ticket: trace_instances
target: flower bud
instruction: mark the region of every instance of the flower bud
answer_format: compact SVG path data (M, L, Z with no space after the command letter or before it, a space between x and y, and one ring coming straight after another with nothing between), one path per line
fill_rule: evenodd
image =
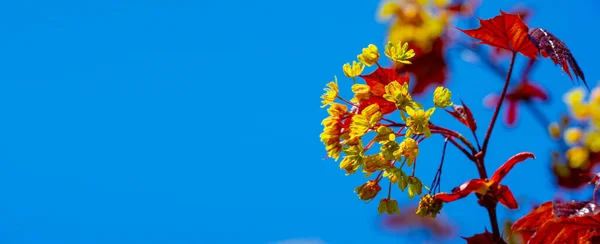
M551 137L556 140L560 138L560 129L561 131L559 124L554 122L555 123L551 123L548 127L548 131Z
M400 156L400 155L404 156L407 160L407 165L411 167L413 163L418 155L419 151L418 144L414 139L410 138L405 138L399 145L399 149L395 153L395 155Z
M419 195L422 194L422 188L423 186L421 182L417 177L409 176L407 180L408 182L408 194L410 199L412 199L415 195Z
M426 194L421 198L417 209L416 214L422 217L429 216L433 218L435 218L440 212L444 203L441 200L437 199L429 194Z
M435 89L434 94L434 99L433 97L434 102L437 107L444 108L452 105L451 98L451 92L446 88L440 86Z
M378 183L378 182L371 180L366 183L356 188L355 187L355 191L358 195L361 200L370 200L374 198L378 193L381 189L381 188Z
M348 63L344 64L343 67L343 71L346 76L350 78L353 78L360 75L364 69L365 66L360 63L358 63L355 61L354 60L352 64Z
M396 213L396 214L400 215L400 213L397 201L395 200L384 198L383 200L382 198L378 207L378 212L381 214L385 213L392 214Z
M367 48L362 48L362 53L357 56L357 59L362 63L367 66L371 66L377 62L380 56L380 55L376 46L372 44L369 44Z

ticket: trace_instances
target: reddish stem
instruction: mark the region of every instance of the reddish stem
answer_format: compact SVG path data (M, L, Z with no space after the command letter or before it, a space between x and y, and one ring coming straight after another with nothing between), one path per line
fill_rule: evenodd
M508 72L506 76L505 82L500 98L497 103L494 113L487 130L480 155L476 155L477 160L476 163L479 173L481 179L487 179L487 174L485 168L484 160L491 135L501 108L505 98L507 92L511 77L515 61L516 56L516 52L513 51L509 68ZM485 207L488 212L489 218L492 226L493 236L494 241L501 240L496 211L497 202L491 202L487 205Z
M508 72L506 77L505 82L500 98L497 103L492 119L489 126L488 127L484 140L481 152L482 154L481 158L484 158L487 151L487 147L494 127L501 108L507 92L515 61L516 56L516 52L513 52L512 55L510 64Z

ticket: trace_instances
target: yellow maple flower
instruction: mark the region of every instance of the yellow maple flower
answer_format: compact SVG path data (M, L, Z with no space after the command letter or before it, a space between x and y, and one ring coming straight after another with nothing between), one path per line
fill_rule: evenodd
M390 26L388 39L393 42L401 40L418 46L425 52L429 51L433 42L436 38L440 37L449 20L449 16L443 7L432 6L428 0L412 0L390 1L386 0L381 6L378 16L379 21L387 21L391 19L392 24ZM439 14L435 14L430 9L436 9Z
M361 75L361 74L365 67L364 65L355 61L353 61L352 64L348 63L344 64L343 67L343 71L346 76L350 78L354 78L355 77Z
M415 195L421 195L423 186L421 180L416 177L410 176L407 178L408 184L408 195L411 200Z
M365 172L365 176L367 177L372 173L381 170L383 170L390 167L390 165L388 161L383 154L380 153L372 155L366 156L364 161L363 168L363 172Z
M589 153L586 148L580 147L573 147L568 150L565 155L568 161L569 166L572 168L584 168L587 166L589 157Z
M374 198L378 193L381 189L377 181L369 180L368 182L356 188L355 187L355 191L361 200L370 200Z
M408 59L412 58L416 55L413 49L408 50L408 43L406 42L402 45L401 41L396 41L398 42L388 42L388 44L385 49L385 55L395 62L397 62L405 64L412 64Z
M362 53L357 56L357 59L363 64L367 66L371 66L375 64L378 60L380 56L378 49L374 44L369 44L367 47L362 49Z
M440 108L444 108L452 105L451 96L452 94L449 89L440 86L435 89L434 94L434 98L433 98L435 106L436 106Z
M395 200L390 199L386 198L382 198L378 207L378 212L381 214L385 213L390 214L396 214L400 215L400 212L397 201Z
M572 89L563 95L563 102L569 105L582 104L586 95L586 90L582 87L578 87Z
M552 123L548 125L548 131L551 137L556 140L556 139L560 139L560 135L561 131L560 131L561 129L559 124L555 122Z
M337 117L339 119L346 114L348 107L342 104L334 103L328 108L327 112L333 117Z
M574 118L581 121L589 118L591 111L590 106L589 104L581 103L571 104L571 109L570 111L573 117Z
M327 84L327 88L324 89L325 93L321 96L322 100L322 104L321 108L323 108L333 103L338 95L339 91L337 79L337 77L334 77L334 81L331 82Z
M587 134L585 142L586 147L591 151L595 153L596 153L600 152L600 132L596 131L595 131Z
M406 107L414 107L415 104L409 92L408 84L406 83L400 85L400 83L396 81L392 81L387 85L385 87L385 93L382 97L387 100L395 103L397 108L404 111Z
M384 116L381 112L378 104L371 104L364 109L360 114L357 114L352 117L352 121L350 125L350 137L353 138L361 137L367 133L368 129L376 125L376 123Z
M574 145L580 142L583 136L583 132L580 128L576 127L573 127L566 129L564 133L564 140L566 144L570 145Z
M331 115L322 121L322 124L324 127L323 131L320 135L320 139L324 144L329 157L338 160L342 149L340 139L342 135L341 126L341 120L345 114L347 110L346 106L341 104L333 103L327 111Z
M410 138L405 138L399 145L399 149L394 153L399 156L402 155L407 161L407 166L412 166L418 155L419 151L418 144L414 139Z
M443 206L443 202L440 200L429 194L427 194L420 198L418 207L416 211L416 214L422 217L431 216L429 217L435 218L440 212Z
M409 137L414 134L423 134L427 137L431 137L431 132L429 128L429 120L431 116L435 110L435 107L431 108L426 111L422 109L414 109L410 106L406 106L406 111L409 116L406 120L406 125L409 129L406 132L406 137Z
M370 91L370 86L366 84L354 84L351 88L353 93L355 94L353 98L352 97L351 102L356 103L369 99L371 94Z
M363 164L364 160L363 152L363 148L361 144L359 142L359 144L351 146L350 147L343 150L346 155L340 163L340 169L342 169L346 170L346 175L349 175L355 173L358 168Z

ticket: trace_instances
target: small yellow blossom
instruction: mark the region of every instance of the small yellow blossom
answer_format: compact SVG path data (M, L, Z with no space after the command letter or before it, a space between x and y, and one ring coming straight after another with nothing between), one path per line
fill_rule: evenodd
M407 160L407 164L408 166L412 166L418 155L419 151L418 144L414 139L410 138L405 138L405 140L399 144L399 148L395 153L395 155L402 156ZM396 158L399 160L401 159Z
M354 84L351 88L355 95L351 102L356 103L366 100L370 98L370 86L366 84Z
M406 132L406 137L409 137L414 134L423 134L427 137L431 137L431 133L429 127L429 120L431 116L435 110L435 107L431 108L426 111L419 109L414 109L409 106L406 106L406 111L409 116L406 120L406 125L409 129Z
M378 193L381 189L377 181L376 181L371 180L366 183L358 187L354 190L358 195L361 200L370 200L374 198Z
M411 200L415 195L421 195L423 186L421 182L417 177L409 176L407 180L408 182L408 195Z
M350 147L343 150L346 155L342 161L340 163L340 169L342 169L346 170L346 175L349 175L355 173L358 168L362 165L364 161L363 150L362 144L358 143L357 145L350 146Z
M395 62L397 62L405 64L412 64L408 59L412 58L416 55L413 49L408 50L408 42L405 42L402 46L400 41L395 42L397 43L389 42L385 49L385 55Z
M400 168L390 167L388 168L386 168L383 174L383 177L387 177L393 184L398 183L400 182L398 181L406 181L406 175Z
M435 106L439 107L440 108L444 108L452 105L451 96L452 93L446 88L440 86L435 89L434 94L434 98L433 98Z
M407 83L400 85L400 83L396 81L392 81L387 85L385 87L385 93L383 96L387 101L394 102L399 110L404 110L408 106L415 107L415 103L412 98L409 92L408 85Z
M357 56L357 59L363 64L367 66L371 66L375 64L378 60L380 56L380 55L377 48L374 44L369 44L368 47L362 49L362 53Z
M321 140L324 144L328 153L328 156L337 160L339 159L340 153L342 149L340 139L342 135L341 128L341 119L345 114L347 110L346 106L341 104L333 103L328 109L329 117L325 118L322 122L324 129L320 136Z
M418 207L416 211L416 214L422 217L429 216L433 218L435 218L440 212L443 206L443 202L442 201L437 199L429 194L425 194L421 199L419 203Z
M385 213L392 214L396 214L400 215L400 213L397 201L395 200L384 198L383 200L382 198L378 207L378 212L381 214Z
M593 89L592 90L590 94L589 103L592 104L596 104L596 105L600 104L600 86L598 86Z
M588 118L589 118L591 112L590 109L590 105L583 103L579 103L571 105L571 112L574 118L580 120L585 120Z
M377 17L381 21L391 20L388 40L393 41L402 41L409 42L418 46L425 52L429 52L432 42L441 35L449 19L446 11L442 11L436 16L430 9L435 6L428 4L429 0L412 0L408 1L399 1L401 3L386 1L382 4Z
M371 127L375 126L378 121L382 118L383 114L379 110L379 104L372 104L367 107L359 114L352 116L352 121L350 125L350 137L355 138L360 137L366 134Z
M368 177L371 173L388 168L391 166L388 161L383 154L379 153L378 154L367 156L364 161L363 172L366 172L365 176Z
M568 161L569 165L573 168L583 168L587 165L589 156L589 152L585 148L579 147L573 147L568 150L565 155Z
M347 111L347 106L346 106L342 104L334 103L335 104L331 104L331 106L327 110L330 115L330 116L337 117L340 119L341 119L341 117L345 115Z
M581 104L583 101L586 95L586 90L582 87L578 87L572 89L568 92L563 95L563 102L569 105Z
M600 152L600 132L596 131L589 133L586 138L585 143L586 147L591 151L595 153L596 153Z
M548 131L551 137L556 140L560 138L561 129L558 123L554 122L548 126Z
M361 75L361 74L365 67L364 65L355 61L353 61L352 64L348 63L344 64L343 67L343 71L346 76L350 78L354 78L355 77Z
M399 145L395 140L388 140L386 141L380 142L381 146L380 148L380 152L385 156L387 160L395 160L394 152L398 150L399 149ZM388 138L389 139L389 135Z
M578 143L579 143L583 136L583 132L580 128L576 127L572 127L567 129L566 129L564 133L564 140L566 144L570 145L574 145Z
M337 77L334 77L334 81L327 84L327 88L324 89L325 93L321 96L323 105L321 107L323 108L330 104L334 102L336 97L338 96L339 90L338 86Z
M393 134L394 132L391 128L384 126L380 126L376 129L377 135L378 136L374 139L378 142L395 141L395 135ZM393 138L390 137L393 136Z

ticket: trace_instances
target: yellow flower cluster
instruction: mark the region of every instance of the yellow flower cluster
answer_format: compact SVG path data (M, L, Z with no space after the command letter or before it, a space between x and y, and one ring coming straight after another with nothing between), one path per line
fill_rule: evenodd
M449 1L443 0L438 0L431 4L429 0L384 0L380 8L378 18L382 21L391 21L391 25L389 31L389 41L395 42L399 40L410 42L415 44L427 52L430 48L432 43L436 38L440 37L444 29L448 25L450 14L445 7Z
M342 134L342 125L341 121L347 110L347 106L340 104L332 104L328 110L330 116L326 118L321 122L324 127L324 131L320 135L321 140L325 145L329 157L333 158L336 160L339 158L342 147L340 141Z
M569 148L564 155L570 168L588 168L589 165L590 153L600 153L600 83L591 93L588 98L587 90L582 87L575 88L568 92L563 96L563 100L568 107L570 117L564 117L560 123L554 123L550 124L548 129L551 136L557 139L562 139ZM572 119L578 123L570 123Z
M429 216L433 218L435 218L440 212L444 203L441 200L437 199L429 194L427 194L422 197L420 201L417 209L416 214L422 217Z
M380 181L386 179L408 195L411 199L422 194L424 186L415 174L416 162L419 152L419 143L431 135L430 126L430 118L437 107L443 108L451 105L451 91L440 86L434 93L434 107L424 110L422 105L413 100L409 87L409 81L396 74L394 80L390 79L389 69L382 68L379 64L380 55L377 47L371 43L357 56L357 60L344 64L342 68L345 76L353 80L351 87L354 97L349 101L341 98L337 78L327 84L321 102L323 107L330 106L327 110L329 116L322 121L324 129L320 136L329 157L337 160L342 156L339 166L348 176L361 171L367 177L377 174L375 178L356 188L355 192L361 200L369 201L375 198L381 190ZM395 62L410 64L409 59L414 56L414 51L408 49L407 43L391 42L385 48L385 56ZM381 213L399 214L397 201L392 199L390 189L388 196L382 199L377 210ZM361 75L366 67L377 65L376 75ZM405 165L412 168L412 175L407 175L403 169ZM368 153L376 145L380 145L376 153ZM360 83L358 78L364 78L366 83ZM393 118L402 119L394 123ZM339 100L347 105L336 103ZM372 79L370 83L366 79Z

